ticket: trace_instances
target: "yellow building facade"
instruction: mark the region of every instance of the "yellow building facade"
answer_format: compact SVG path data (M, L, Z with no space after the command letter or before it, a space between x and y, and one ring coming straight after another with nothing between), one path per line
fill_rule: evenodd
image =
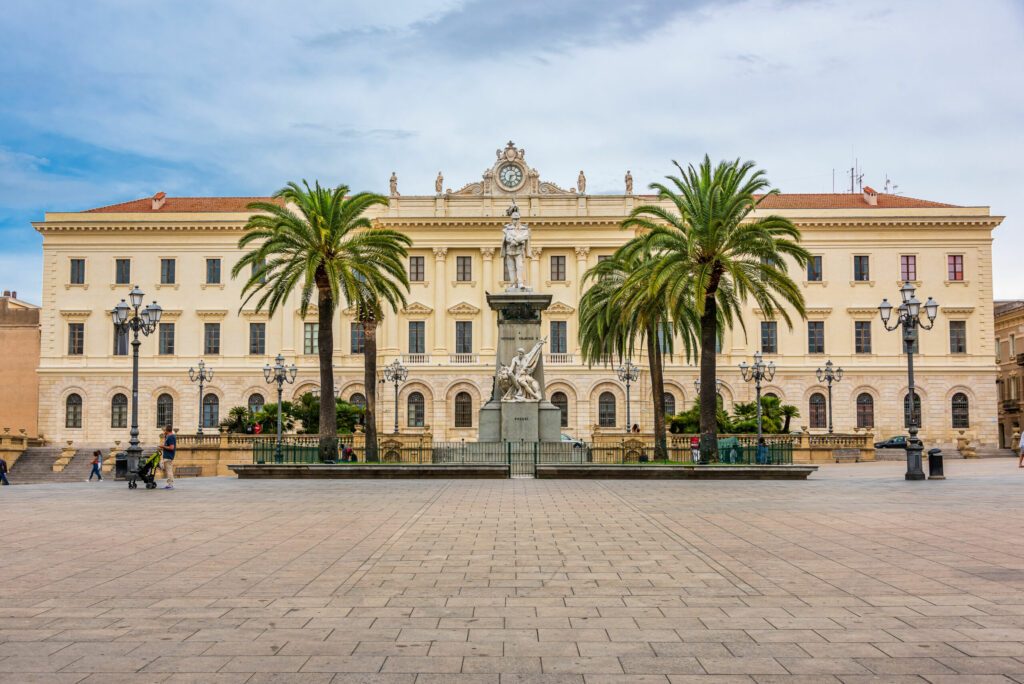
M153 442L159 424L170 419L183 432L193 432L202 418L211 427L234 406L275 402L277 392L264 382L262 368L279 353L299 367L297 383L286 387L286 400L318 388L315 312L299 317L297 297L272 318L239 302L244 279L230 279L251 197L172 198L159 193L154 197L86 211L49 213L34 226L45 238L39 424L47 439L102 444L127 437L125 406L132 388L130 346L116 338L108 311L137 284L164 308L162 327L141 342L140 421L143 442ZM921 299L932 295L941 305L934 330L922 333L915 362L922 414L922 437L929 442L950 444L960 429L985 446L997 444L996 373L992 302L991 234L1001 221L984 207L962 207L866 191L858 194L785 194L768 198L759 212L785 215L797 225L814 260L809 269L790 267L807 300L807 320L766 322L752 303L743 314L744 327L726 332L717 364L725 406L753 399L754 387L743 382L736 365L760 349L779 369L766 391L801 410L795 426L824 432L826 390L814 374L829 359L845 369L843 380L832 388L835 431L869 428L882 437L903 432L907 372L899 334L884 331L875 309L884 296L895 302L904 279L914 283ZM385 319L378 333L379 367L400 357L410 374L399 389L397 418L401 431L432 431L435 440L476 439L478 408L492 390L497 326L484 294L506 288L499 251L506 210L514 198L532 232L528 277L531 288L554 297L542 323L549 340L544 361L548 398L563 407L564 433L587 440L596 426L627 429L626 391L611 367L585 365L580 358L576 319L584 272L633 236L619 224L636 207L656 199L634 193L628 174L622 195L588 195L583 173L571 190L546 181L526 162L525 153L511 144L497 152L481 179L455 190L445 189L439 173L434 193L403 195L393 175L389 206L376 208L374 220L411 236L409 306ZM336 386L344 399L359 401L364 393L358 326L343 305L335 318ZM666 364L666 388L677 411L691 405L698 367L677 356ZM629 421L651 430L650 378L643 357L641 376L632 387ZM380 385L377 394L381 430L392 431L395 417L394 385ZM201 359L216 370L202 403L187 370Z

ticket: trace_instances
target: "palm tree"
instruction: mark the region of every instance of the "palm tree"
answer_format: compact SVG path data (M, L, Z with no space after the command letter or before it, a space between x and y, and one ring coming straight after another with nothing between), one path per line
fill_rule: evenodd
M713 167L707 154L698 167L675 164L680 176L667 175L668 184L654 183L649 186L668 207L651 205L638 206L622 225L643 231L643 246L657 259L650 275L650 287L665 290L672 317L679 317L691 308L700 320L701 450L711 461L717 460L717 431L715 409L716 349L720 319L730 328L738 318L742 328L741 308L751 297L767 320L779 316L792 328L786 304L803 317L806 309L801 291L788 274L786 257L804 267L811 255L799 244L800 232L788 219L775 215L751 217L766 196L779 193L770 187L763 170L755 170L754 162L724 161Z
M348 186L323 187L317 182L312 188L304 180L302 186L292 182L272 195L277 202L254 202L247 206L253 212L239 241L239 249L249 249L231 271L234 278L247 266L253 270L243 289L243 306L258 295L256 311L266 308L271 316L298 288L300 292L300 315L305 316L315 293L319 326L318 343L321 397L334 397L333 356L333 314L342 301L360 313L367 310L382 311L384 304L393 310L404 304L408 282L404 261L411 240L401 232L374 227L365 213L373 205L387 205L388 199L382 195L363 192L348 197ZM337 451L336 403L327 401L320 403L320 460L335 459ZM366 388L369 410L374 384L373 379Z
M638 344L646 346L650 367L654 412L655 458L661 460L667 458L667 450L663 355L671 352L675 335L680 334L688 359L695 348L696 319L689 315L674 321L668 314L668 307L662 291L648 287L648 271L654 263L648 253L628 243L607 260L599 262L584 275L584 280L593 283L580 300L579 337L583 358L591 365L630 357Z

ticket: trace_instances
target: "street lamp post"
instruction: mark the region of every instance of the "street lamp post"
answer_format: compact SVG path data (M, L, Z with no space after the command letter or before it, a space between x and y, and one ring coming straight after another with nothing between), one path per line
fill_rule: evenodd
M744 382L754 381L756 390L757 428L757 446L760 450L762 438L762 420L761 387L762 381L771 382L774 377L776 369L774 362L765 363L762 358L760 350L754 354L754 364L748 365L745 361L738 364Z
M940 305L931 297L922 305L915 295L915 289L910 282L905 282L900 291L902 302L897 310L897 318L890 327L889 323L894 306L884 298L878 308L883 325L887 331L893 331L902 326L904 347L907 355L908 370L909 434L906 447L907 469L905 480L924 480L925 476L922 466L922 458L923 444L917 436L919 429L917 424L916 399L913 364L914 347L918 337L917 329L930 330L933 326ZM928 322L927 326L922 320L920 314L923 306Z
M829 435L833 433L832 386L834 382L838 382L842 380L843 371L842 367L834 366L832 361L828 360L825 365L824 369L820 368L816 369L816 375L819 383L823 382L827 383L828 395L828 429Z
M721 393L720 392L722 384L722 379L715 378L716 391L716 395ZM694 380L694 386L697 393L699 395L701 385L701 381L699 378Z
M148 336L156 329L162 314L162 309L155 301L140 311L145 295L137 285L129 293L130 304L123 299L110 311L117 334L126 333L130 330L133 334L132 345L133 350L132 381L132 411L129 446L127 450L128 457L138 459L141 455L141 449L138 437L139 433L138 420L139 349L141 344L139 334Z
M385 382L393 382L395 386L394 429L394 434L398 435L399 427L399 421L398 417L399 405L399 385L408 378L408 370L401 362L401 360L396 358L392 363L383 368Z
M630 432L631 426L630 399L630 388L632 382L636 382L639 377L640 369L628 359L616 369L617 375L619 380L625 383L626 389L626 432Z
M283 386L285 382L294 383L297 375L297 368L294 363L289 368L284 365L285 359L280 353L275 357L275 366L265 365L263 370L266 383L276 383L278 396L277 405L277 429L275 451L275 461L279 463L282 461L282 414Z
M212 380L214 373L213 368L207 368L204 361L201 358L198 363L198 370L190 367L188 373L191 382L198 382L199 388L199 418L197 431L197 435L203 435L203 408L204 384Z

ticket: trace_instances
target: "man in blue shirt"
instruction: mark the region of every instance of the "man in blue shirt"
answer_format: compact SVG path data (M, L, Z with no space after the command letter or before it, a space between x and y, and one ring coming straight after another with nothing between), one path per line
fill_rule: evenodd
M164 489L174 489L173 467L176 448L176 436L171 425L166 425L163 432L162 459L162 463L166 479L166 484Z

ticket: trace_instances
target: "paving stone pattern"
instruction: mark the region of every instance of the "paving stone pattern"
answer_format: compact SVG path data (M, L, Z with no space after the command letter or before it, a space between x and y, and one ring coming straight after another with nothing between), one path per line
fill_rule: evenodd
M906 483L896 463L825 466L808 482L502 481L240 481L224 478L182 480L175 491L128 490L122 482L30 485L0 489L0 683L289 682L677 683L868 682L1024 682L1024 474L1011 459L947 462L948 481Z

